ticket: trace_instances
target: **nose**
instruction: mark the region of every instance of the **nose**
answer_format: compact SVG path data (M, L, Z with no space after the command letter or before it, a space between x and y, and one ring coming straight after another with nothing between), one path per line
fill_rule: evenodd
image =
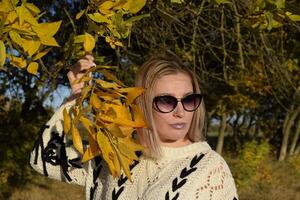
M174 111L173 110L173 114L176 118L177 117L181 118L184 117L185 113L185 111L181 102L178 102L178 103Z

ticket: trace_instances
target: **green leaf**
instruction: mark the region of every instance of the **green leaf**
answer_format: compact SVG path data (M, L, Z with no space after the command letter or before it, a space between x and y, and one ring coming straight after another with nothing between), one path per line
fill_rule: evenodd
M292 15L294 14L288 16L290 20L291 19L293 21L300 21L300 15Z
M6 50L4 42L1 40L0 41L0 67L4 65L6 58Z
M175 3L180 4L184 3L184 0L171 0L171 3Z
M126 23L130 23L141 20L142 19L146 17L150 17L150 14L145 14L141 15L132 17L125 21Z

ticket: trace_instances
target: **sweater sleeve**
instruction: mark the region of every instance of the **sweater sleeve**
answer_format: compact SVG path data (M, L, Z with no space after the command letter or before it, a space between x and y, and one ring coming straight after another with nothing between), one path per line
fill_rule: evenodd
M88 169L88 164L84 165L81 162L81 156L74 148L69 146L66 142L65 136L63 130L63 112L64 108L70 109L71 106L74 105L75 101L72 101L62 105L54 114L48 122L43 126L39 132L38 138L35 142L34 148L30 155L30 166L38 172L47 176L51 178L76 184L84 186Z
M212 162L210 162L208 167L209 169L210 170L206 170L205 176L202 178L205 180L200 180L195 192L195 195L196 199L222 200L238 200L238 197L236 188L235 183L229 168L227 164L223 158L218 154L216 152L212 152L213 156Z

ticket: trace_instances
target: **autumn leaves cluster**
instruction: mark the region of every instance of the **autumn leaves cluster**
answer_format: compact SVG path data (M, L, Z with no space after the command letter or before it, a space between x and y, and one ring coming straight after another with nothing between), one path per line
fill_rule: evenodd
M99 155L106 161L113 176L119 176L121 172L122 167L127 177L131 176L129 167L133 161L138 159L135 153L137 151L142 151L143 147L134 140L132 134L136 128L146 127L141 110L138 106L134 104L135 99L143 92L143 88L131 87L126 87L112 74L104 68L100 66L100 72L105 76L105 80L92 78L86 76L77 82L85 82L87 86L83 89L81 97L77 100L77 104L68 111L65 108L63 112L64 120L64 132L72 136L74 148L83 155L83 162L90 160ZM85 138L90 143L85 148L82 141L83 140L83 132L87 133ZM87 74L95 70L99 71L98 67L88 70ZM79 127L84 127L84 131L79 129Z
M58 47L62 46L71 52L76 49L75 55L83 55L86 53L91 53L97 44L97 40L101 37L114 49L124 47L122 40L128 37L133 23L145 17L150 14L136 15L146 4L146 0L112 0L102 1L94 0L90 1L86 8L77 13L74 20L83 20L87 25L87 30L79 34L70 34L71 46L69 43L59 45L54 36L58 32L62 22L46 22L40 18L45 14L38 7L31 3L25 1L13 0L2 0L0 3L0 70L8 63L21 69L25 69L30 73L38 76L39 66L42 61L41 58L47 54L53 47ZM146 127L141 110L134 102L137 97L143 93L143 88L127 87L109 72L110 67L104 66L97 66L87 72L80 82L85 82L85 86L80 97L70 111L64 110L64 133L73 140L73 145L77 151L83 155L83 162L90 160L99 155L106 161L113 176L119 176L122 168L128 178L131 176L129 168L133 161L138 159L135 152L143 150L142 146L137 143L133 138L133 134L136 128ZM103 79L95 79L89 76L90 73L97 73L102 75ZM84 140L88 142L87 146L82 145ZM85 132L80 128L84 127Z
M48 53L52 46L59 46L54 37L53 37L60 27L61 22L43 23L39 23L39 19L42 15L40 9L33 4L24 2L20 5L18 0L4 0L0 2L0 11L1 25L0 29L1 33L0 44L0 64L1 68L5 64L7 57L11 64L22 69L26 68L29 73L36 75L39 67L38 60Z

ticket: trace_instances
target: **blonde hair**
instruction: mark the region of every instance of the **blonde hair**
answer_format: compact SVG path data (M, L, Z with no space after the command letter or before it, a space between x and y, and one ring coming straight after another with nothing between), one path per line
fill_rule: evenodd
M142 65L138 72L136 76L135 82L135 86L142 87L146 89L144 93L139 97L137 98L136 102L141 108L143 112L145 121L147 122L148 128L139 129L137 132L139 138L141 142L146 148L146 154L151 157L155 158L159 158L161 155L161 150L159 142L159 137L154 121L153 116L152 103L154 96L153 90L158 79L166 75L182 73L189 75L191 79L193 87L194 93L201 93L197 78L194 73L185 66L181 61L174 57L152 57ZM194 113L192 121L188 133L188 137L192 142L203 141L205 138L206 131L206 127L205 106L203 100L198 108Z

